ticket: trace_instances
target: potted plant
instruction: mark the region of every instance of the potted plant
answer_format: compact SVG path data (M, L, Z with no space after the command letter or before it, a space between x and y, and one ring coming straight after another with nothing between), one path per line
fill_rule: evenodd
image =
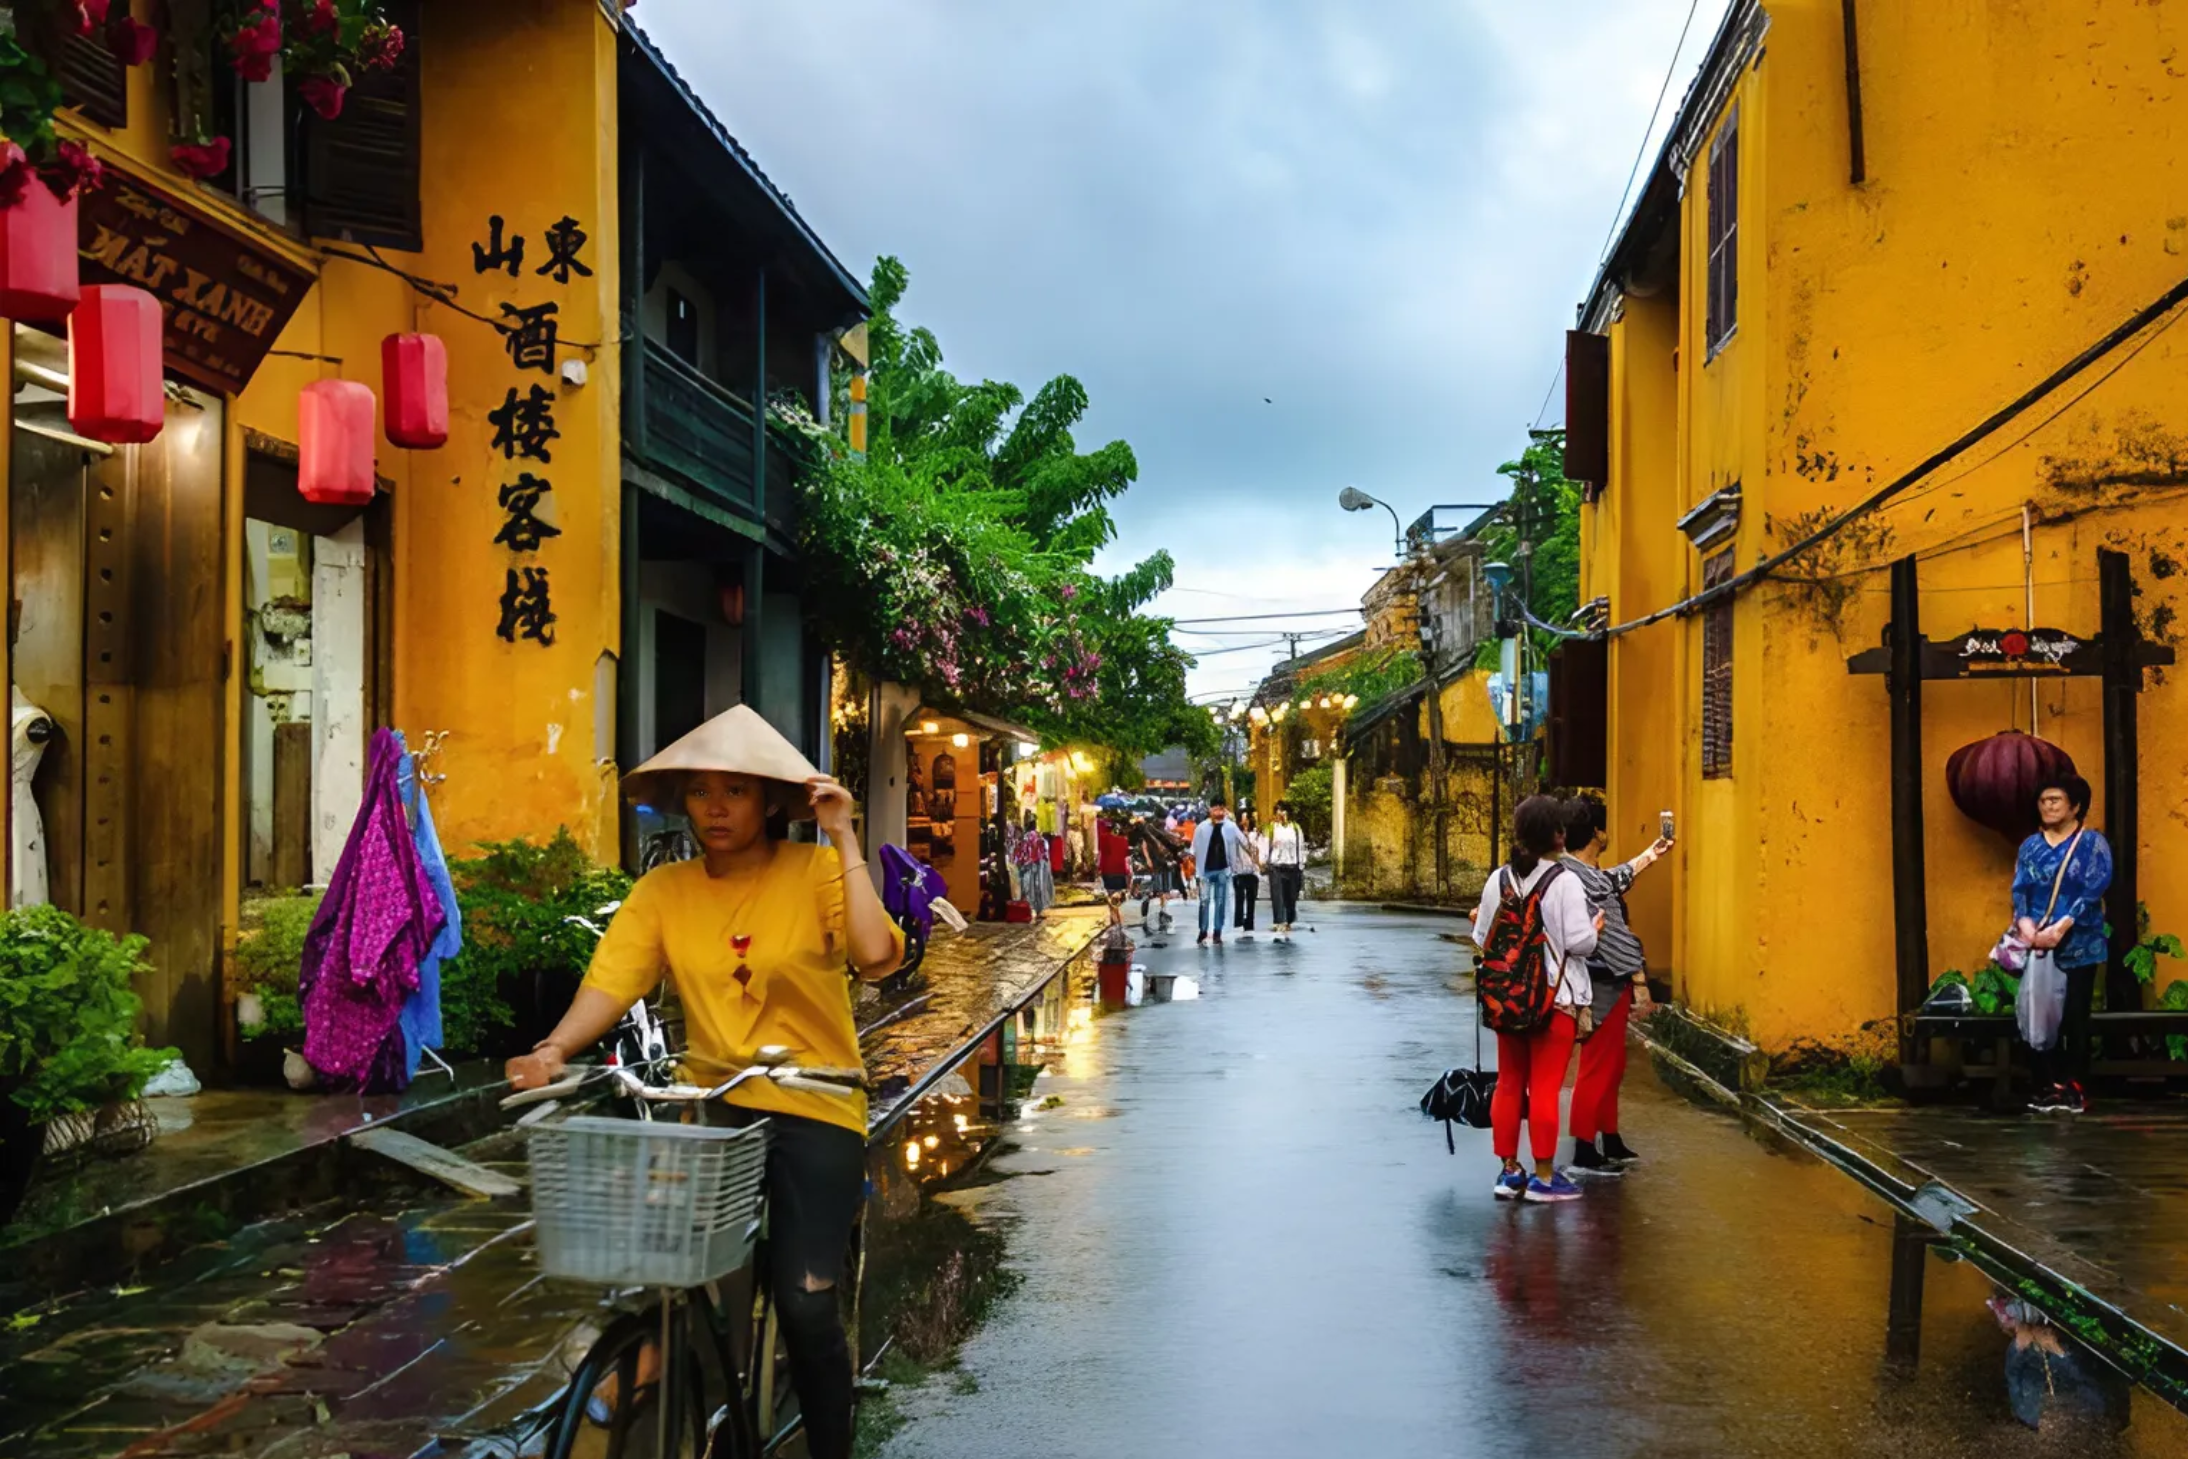
M480 855L450 865L464 926L464 947L441 968L442 1015L448 1050L492 1056L523 1052L546 1035L566 1010L597 945L592 934L566 920L576 915L594 920L604 905L620 902L630 891L631 878L619 869L594 862L564 827L545 845L521 839L479 845Z
M284 1050L299 1044L303 1030L298 985L303 943L325 893L296 891L277 893L248 901L242 910L236 956L240 989L235 1016L240 1037L236 1075L241 1082L256 1087L282 1087Z
M147 943L141 936L117 938L49 905L0 913L0 1222L11 1217L27 1188L45 1141L45 1125L52 1119L94 1111L139 1096L146 1082L176 1056L174 1049L145 1049L136 1031L142 1006L132 987L137 976L149 970L142 957Z

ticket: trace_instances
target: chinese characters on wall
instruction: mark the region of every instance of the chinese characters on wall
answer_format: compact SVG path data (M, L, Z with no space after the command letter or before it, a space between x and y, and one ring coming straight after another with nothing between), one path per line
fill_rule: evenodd
M548 543L563 534L544 510L554 486L541 468L552 466L552 443L560 438L555 417L557 397L551 389L524 378L532 371L553 378L557 372L559 303L550 301L526 306L506 302L499 305L503 344L518 378L487 418L494 431L489 447L515 475L498 483L496 502L503 520L492 542L514 559L506 566L496 631L505 641L552 645L555 623L549 567L539 559ZM594 273L580 258L588 237L578 221L565 215L545 230L546 261L530 273L562 285ZM486 242L471 244L476 274L502 272L515 279L525 275L526 238L509 232L505 218L489 217Z

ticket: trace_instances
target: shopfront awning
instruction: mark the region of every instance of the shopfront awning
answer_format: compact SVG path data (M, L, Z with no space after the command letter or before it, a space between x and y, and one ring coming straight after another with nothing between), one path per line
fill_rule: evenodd
M968 711L955 711L954 717L999 737L1023 743L1038 745L1041 738L1037 731L998 718Z

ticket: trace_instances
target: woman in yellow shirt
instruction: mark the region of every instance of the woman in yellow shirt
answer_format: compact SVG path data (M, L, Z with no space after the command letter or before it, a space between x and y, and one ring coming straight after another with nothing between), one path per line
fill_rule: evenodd
M668 977L675 985L685 1014L688 1052L702 1079L724 1077L766 1044L789 1047L794 1063L814 1067L860 1067L849 968L868 978L886 977L902 963L905 940L864 873L847 790L815 769L758 715L742 706L703 725L625 779L627 792L658 806L682 806L702 857L658 868L641 879L614 918L568 1013L532 1054L509 1062L509 1076L518 1089L552 1081L568 1059L600 1042L630 1007ZM848 1459L854 1381L835 1289L865 1183L865 1098L792 1090L755 1079L706 1112L710 1121L741 1125L765 1117L769 1122L770 1278L814 1459ZM786 843L768 835L769 809L816 817L831 847Z

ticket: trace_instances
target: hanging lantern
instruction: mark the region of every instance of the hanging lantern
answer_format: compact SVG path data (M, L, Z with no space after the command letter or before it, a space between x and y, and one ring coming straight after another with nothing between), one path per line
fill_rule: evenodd
M144 444L158 437L164 425L165 407L162 377L163 314L156 297L141 288L119 285L93 285L82 288L80 302L68 316L69 384L67 419L80 436L112 444Z
M299 403L299 491L306 500L323 504L360 505L370 503L375 493L374 445L376 404L372 391L360 382L323 379L304 388Z
M80 301L76 195L64 202L35 175L17 204L0 212L0 315L15 321L59 324Z
M2040 786L2048 777L2075 774L2074 760L2063 749L2043 739L2015 730L2008 730L1957 749L1948 760L1945 780L1954 803L1964 814L2016 844L2040 827L2035 804Z
M435 450L446 443L449 425L446 346L440 337L430 334L394 334L383 341L383 373L385 432L388 440L397 447L416 450Z

